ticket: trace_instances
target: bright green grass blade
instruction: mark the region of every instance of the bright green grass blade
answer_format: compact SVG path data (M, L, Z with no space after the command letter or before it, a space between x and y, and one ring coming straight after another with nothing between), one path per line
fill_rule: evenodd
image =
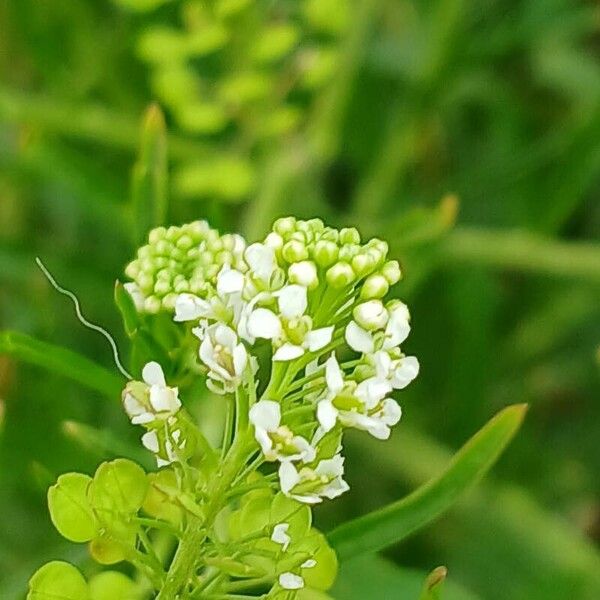
M71 350L41 341L20 332L5 331L0 333L0 353L5 353L73 380L89 388L111 397L118 397L123 386L123 382L121 377L89 359Z
M143 119L140 153L132 174L132 197L135 240L138 244L142 244L146 237L149 230L166 222L168 209L167 188L167 148L166 127L163 114L158 105L150 105Z
M428 577L426 572L397 566L385 559L374 555L368 555L344 562L341 566L338 578L330 593L335 598L341 600L363 600L367 599L386 600L415 600L419 598L423 587L423 581ZM479 600L479 597L455 582L450 580L444 583L444 591L443 600Z
M426 578L419 600L442 600L442 591L447 574L447 569L443 565L433 570Z
M459 450L448 467L443 473L408 496L383 508L339 526L328 535L329 541L342 561L349 558L370 552L374 552L399 541L418 529L426 525L450 507L462 493L482 477L492 466L516 432L521 424L526 411L526 405L513 405L503 410L492 419Z

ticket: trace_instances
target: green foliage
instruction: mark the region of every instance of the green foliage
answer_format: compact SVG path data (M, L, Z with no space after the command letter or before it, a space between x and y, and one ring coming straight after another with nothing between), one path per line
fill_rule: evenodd
M453 458L452 462L442 474L409 496L374 512L339 526L329 534L329 540L342 560L365 553L376 551L401 540L415 530L435 518L455 502L459 495L481 478L493 464L521 425L526 409L524 405L516 405L505 409L497 415L467 442Z
M60 561L53 561L46 564L37 571L32 577L29 583L29 588L27 600L53 600L57 598L68 600L88 600L90 596L88 590L87 583L78 569L68 563Z

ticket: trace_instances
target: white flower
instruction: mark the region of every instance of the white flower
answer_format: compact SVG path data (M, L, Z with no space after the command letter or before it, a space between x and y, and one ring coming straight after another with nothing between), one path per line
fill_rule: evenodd
M268 400L261 400L252 406L249 412L249 419L255 429L255 437L261 448L266 459L270 461L296 461L311 462L316 457L316 451L304 437L295 435L288 427L281 425L281 408L279 403Z
M147 424L158 418L164 419L176 413L181 407L181 403L178 397L178 388L167 387L162 367L156 362L148 362L142 370L142 377L145 384L142 389L139 388L140 384L135 382L130 382L124 391L123 400L124 409L133 424Z
M417 376L419 372L420 366L417 358L413 356L407 356L394 360L390 356L388 352L382 351L374 353L374 358L377 375L379 377L388 380L394 389L403 389L409 385Z
M349 489L348 485L343 479L343 457L337 453L333 458L321 460L315 468L302 467L299 471L292 462L282 462L279 468L279 476L281 488L284 494L301 502L309 504L315 504L321 502L323 497L333 499L339 496ZM301 489L295 490L300 485Z
M289 523L281 523L276 525L275 525L270 539L274 542L281 545L284 552L286 551L291 541L291 537L289 536L287 532L289 528Z
M281 587L288 590L293 590L302 589L304 586L304 579L301 577L290 572L285 572L280 575L278 580Z
M265 284L268 284L272 274L277 266L274 249L270 246L259 243L254 243L246 248L244 255L247 263L253 275Z
M174 321L179 322L192 321L207 317L212 314L211 305L208 301L202 299L192 294L186 293L178 295L175 302L175 312Z
M244 344L238 340L236 332L225 324L217 323L202 330L194 329L193 331L197 336L202 338L199 351L199 356L202 361L209 369L207 385L213 392L221 394L234 391L240 383L244 370L248 362L248 355Z
M377 376L366 379L354 387L350 381L345 387L342 372L333 353L326 363L326 381L327 389L325 397L317 403L317 418L321 429L325 432L330 431L338 421L345 426L367 431L378 439L387 439L390 434L390 427L396 424L400 419L401 413L399 405L393 399L384 397L393 389L391 383L387 380Z
M304 326L302 320L308 304L306 288L301 285L293 284L284 287L276 293L282 324L282 331L300 328ZM287 361L295 359L303 355L306 351L315 352L329 344L332 338L334 327L329 326L313 330L309 328L302 336L302 341L297 343L286 341L277 349L273 356L273 361Z
M177 460L177 453L174 448L173 441L180 452L185 448L186 440L181 439L182 434L180 429L176 429L169 434L165 434L165 430L160 430L160 435L158 430L153 429L148 431L142 436L141 440L144 447L156 455L157 466L160 467L171 464ZM175 419L169 419L169 424L173 427L176 423Z
M396 347L404 341L408 336L410 332L409 313L405 304L398 302L395 306L387 311L388 315L387 324L383 333L383 340L380 347L385 350L389 350ZM345 332L345 338L348 344L353 350L366 354L374 352L376 343L375 332L368 331L355 321L351 321L347 326Z
M217 294L222 297L232 294L239 294L243 291L245 278L241 272L231 268L227 265L224 265L218 275L216 284L217 290Z

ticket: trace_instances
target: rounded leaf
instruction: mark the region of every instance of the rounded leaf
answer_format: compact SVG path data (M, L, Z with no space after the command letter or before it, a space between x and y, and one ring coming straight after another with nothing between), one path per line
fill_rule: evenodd
M136 600L140 597L137 592L135 583L125 575L119 572L113 571L106 571L97 574L89 580L89 590L90 600Z
M148 481L144 471L138 464L126 459L118 459L103 463L98 467L88 491L88 497L92 506L105 519L107 512L131 514L137 512L144 502L148 488Z
M48 489L48 505L52 522L61 535L72 542L86 542L90 540L96 535L97 523L87 498L88 488L92 480L88 475L77 473L67 473L59 477L54 485Z
M338 562L337 557L334 551L329 545L325 536L315 529L311 529L311 533L294 546L294 551L301 551L309 553L316 563L313 567L301 569L301 575L304 579L307 586L321 590L328 590L334 583L337 575L338 567Z
M89 552L96 562L105 565L111 565L122 561L127 558L127 554L124 545L120 542L106 535L102 535L92 540L89 545ZM135 536L133 539L133 544L135 544Z
M29 582L29 588L26 600L90 600L87 584L83 576L77 568L67 562L59 561L53 561L44 565L34 573Z
M176 525L180 524L182 519L182 509L171 500L172 495L177 493L178 489L177 477L175 473L172 469L163 469L158 472L148 474L149 488L143 504L143 510L148 514L158 519L162 519Z

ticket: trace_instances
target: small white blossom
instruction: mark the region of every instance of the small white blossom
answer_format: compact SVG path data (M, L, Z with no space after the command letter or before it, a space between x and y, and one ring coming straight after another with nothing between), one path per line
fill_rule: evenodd
M178 389L167 386L163 371L160 365L154 361L146 364L142 371L142 376L145 386L140 390L136 389L134 381L126 387L123 396L123 404L126 412L133 424L146 424L158 419L165 419L174 414L182 407L178 395Z
M274 249L269 245L258 243L254 243L246 248L244 255L251 272L254 276L267 286L273 273L277 266Z
M276 525L275 525L270 539L274 542L281 545L284 552L286 551L291 541L291 537L289 536L287 532L289 528L289 523L281 523Z
M197 328L192 331L202 339L199 351L199 356L201 360L209 369L207 385L213 392L221 394L234 391L240 383L245 368L248 363L248 355L244 344L240 342L235 331L229 327L219 322L204 329Z
M255 437L261 448L266 459L270 461L296 461L311 462L316 457L316 451L306 439L301 436L294 435L288 427L281 425L281 408L279 403L268 400L261 400L252 406L249 412L249 419L255 429Z
M180 429L176 429L169 434L171 435L165 435L165 430L160 430L160 435L158 430L153 429L148 431L142 436L141 440L144 447L156 455L157 466L160 467L171 464L177 460L177 453L173 445L174 442L180 452L185 448L186 440L182 440L182 433ZM176 425L175 419L169 419L169 423L172 427Z
M281 587L288 590L293 590L302 589L305 584L303 578L290 572L285 572L280 575L278 580Z
M378 377L388 380L394 389L403 389L409 385L417 376L419 372L420 366L417 358L413 356L407 356L394 360L390 356L388 352L380 351L374 354L374 360Z
M353 314L356 321L361 327L370 331L384 328L388 322L389 318L388 312L380 300L370 300L360 304L354 309Z
M349 489L348 485L343 479L343 468L344 458L338 454L332 458L321 460L314 469L304 466L299 471L293 462L282 462L279 468L279 476L281 488L284 494L301 502L309 504L321 503L323 497L333 499L339 496Z
M179 322L193 321L210 316L212 314L211 305L209 302L189 293L178 294L175 303L175 312L174 321Z

